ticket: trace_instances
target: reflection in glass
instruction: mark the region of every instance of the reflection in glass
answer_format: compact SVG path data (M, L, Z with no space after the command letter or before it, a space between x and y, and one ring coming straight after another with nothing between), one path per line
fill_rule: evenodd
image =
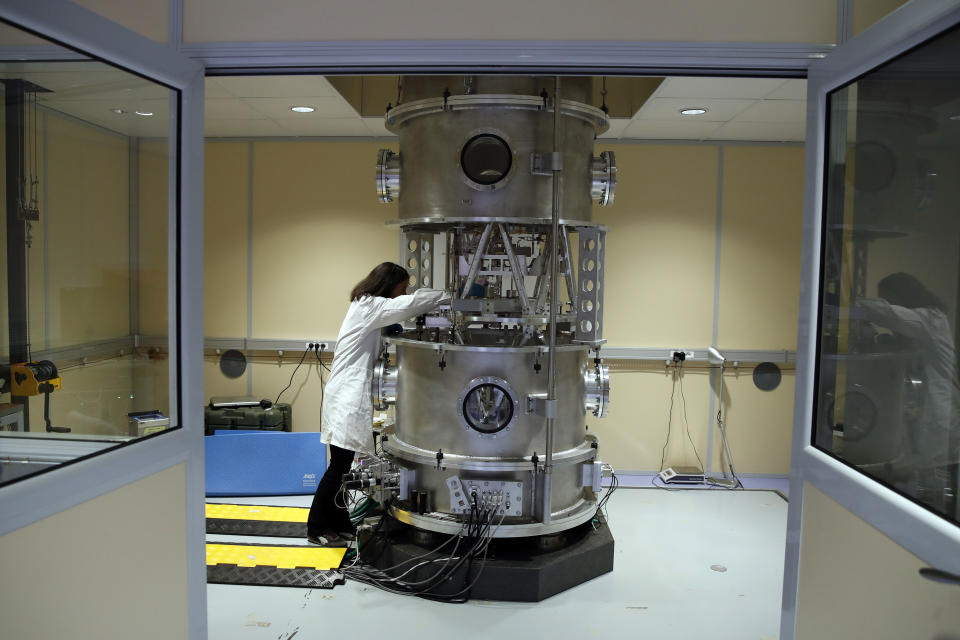
M463 401L463 416L469 426L473 429L485 434L490 434L498 432L505 428L512 421L514 410L513 402L504 388L496 384L484 383L473 388L466 396Z
M960 456L960 391L957 368L958 294L960 287L960 108L960 30L954 29L828 95L828 149L823 237L823 274L815 445L945 517L958 521L957 485Z
M167 313L170 158L170 117L175 91L102 62L90 59L0 24L0 47L18 60L0 61L0 130L3 134L0 212L4 233L0 271L0 483L4 483L175 425L170 405ZM46 60L23 60L23 52L39 52Z

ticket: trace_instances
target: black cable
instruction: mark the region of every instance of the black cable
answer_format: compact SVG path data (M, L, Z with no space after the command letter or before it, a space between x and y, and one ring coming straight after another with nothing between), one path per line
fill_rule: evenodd
M470 591L478 579L479 574L469 581L473 560L482 554L485 559L492 538L491 527L491 509L480 510L476 498L471 508L470 517L463 532L457 536L457 544L448 556L422 562L396 577L391 576L385 572L369 565L347 567L343 570L347 577L392 593L415 596L434 601L453 603L463 603L468 601ZM459 571L463 565L467 564L464 588L453 594L438 594L433 591L438 587L443 585ZM435 562L443 562L443 566L427 578L411 582L402 578L412 571ZM386 511L368 541L376 539L385 517ZM456 554L464 538L467 543L465 552L457 558ZM361 560L359 553L369 547L367 543L358 549L357 561ZM449 542L421 557L426 557L449 543ZM406 563L402 563L392 568L398 568Z
M285 391L289 389L292 384L295 375L298 370L302 364L307 354L310 350L309 348L305 349L301 358L297 366L291 375L290 380L285 388L278 394L277 398L274 403L274 405L278 404L280 398Z
M314 351L317 360L322 368L329 372L331 371L329 367L328 368L322 359L322 353L324 350L323 343L320 343L318 350Z
M602 514L607 521L609 521L609 517L606 511L606 506L613 494L619 487L619 480L615 473L611 473L611 482L608 487L607 492L598 503L597 513Z
M694 451L696 457L700 466L701 473L705 473L705 467L700 457L696 447L691 437L689 425L687 418L687 412L682 380L684 362L681 360L679 367L679 385L682 402L683 418L685 424L687 437Z
M659 471L663 471L663 467L665 460L665 452L669 444L672 427L672 415L677 378L675 367L672 375L673 379L668 416L668 431L665 443L662 450L661 457L661 461Z

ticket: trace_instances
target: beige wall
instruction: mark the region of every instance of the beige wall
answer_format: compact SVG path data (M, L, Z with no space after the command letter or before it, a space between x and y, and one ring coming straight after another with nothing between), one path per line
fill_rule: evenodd
M132 2L128 0L72 0L76 3L146 37L159 42L167 42L169 30L169 0L140 0Z
M727 349L792 349L796 343L801 272L800 265L803 171L803 155L801 147L732 147L725 148L723 184L723 226L721 251L718 343Z
M136 245L142 267L138 275L140 282L139 327L131 328L130 229L130 148L128 139L50 112L41 112L36 164L40 172L39 203L41 221L31 224L28 277L30 338L33 352L129 336L133 333L159 335L167 333L167 143L144 140L139 147L139 238ZM69 427L79 434L127 434L128 412L159 409L169 414L168 387L168 361L130 355L129 350L122 356L100 361L59 363L63 387L51 396L50 411L52 425ZM30 398L31 430L43 431L43 397ZM0 308L3 349L8 339L5 260ZM2 395L0 401L9 401L9 394ZM28 153L27 165L35 166Z
M796 640L822 640L826 638L868 638L879 640L923 639L946 640L957 638L960 627L960 590L955 586L931 582L920 577L917 572L926 564L811 485L807 482L804 491L796 636Z
M347 306L348 289L377 261L396 259L397 234L382 223L396 217L396 207L377 203L371 172L380 143L293 141L216 142L207 143L205 312L208 337L245 337L247 308L248 151L253 146L253 227L252 338L334 339ZM616 151L621 176L614 206L594 209L595 220L608 225L605 335L612 347L703 348L712 343L720 156L719 145L620 144L597 147ZM799 268L799 229L803 155L801 147L743 146L724 147L720 301L720 348L791 350L795 348ZM613 367L610 417L588 423L601 440L601 457L623 470L658 469L667 434L673 371L660 363L618 363ZM751 366L728 369L725 400L731 444L738 472L778 474L788 473L793 406L793 372L785 371L782 386L771 393L754 388ZM709 407L712 392L706 368L688 367L675 390L666 465L698 464L695 452L706 462L709 433L715 423ZM241 379L229 380L219 371L215 355L208 355L205 370L206 396L245 394L249 383L254 395L273 399L289 382L300 354L256 356ZM294 430L318 430L320 403L319 369L313 358L306 360L281 400L294 402ZM713 469L718 465L719 437L715 432ZM759 261L764 274L758 277L751 261Z
M397 231L384 225L396 216L396 205L380 205L376 198L373 176L377 150L385 145L372 142L345 143L325 142L257 142L254 146L253 228L253 333L255 337L294 338L335 336L349 303L349 293L353 285L378 262L397 258Z
M609 226L606 257L604 335L611 345L664 347L705 346L712 342L718 162L718 147L714 145L598 145L596 153L609 149L617 153L618 181L614 205L594 208L594 221Z
M249 184L248 180L249 144L245 142L233 143L214 143L205 145L204 253L215 258L206 260L204 268L205 336L247 336L247 321L248 237Z
M908 0L854 0L853 7L853 35L858 35L893 11L906 4Z
M57 347L129 335L129 207L128 184L129 158L127 138L102 132L76 122L51 115L47 118L48 130L47 188L49 200L45 213L48 217L45 226L47 230L49 298L50 346Z
M837 16L837 0L728 0L719 3L700 0L608 0L588 4L572 0L525 2L520 4L506 0L492 0L481 4L462 1L422 0L405 3L401 12L386 10L377 0L361 0L349 3L319 3L308 0L285 0L283 11L268 11L259 0L184 0L184 42L243 41L461 39L607 40L796 42L835 43Z
M129 638L166 640L187 637L186 481L184 464L180 464L0 537L0 572L6 583L0 603L0 638L62 638L99 640Z
M138 196L137 203L139 232L138 236L139 290L139 334L155 336L167 334L168 316L168 273L167 268L169 231L168 227L169 171L168 143L164 141L141 141L139 149ZM198 278L201 274L184 274L185 279Z

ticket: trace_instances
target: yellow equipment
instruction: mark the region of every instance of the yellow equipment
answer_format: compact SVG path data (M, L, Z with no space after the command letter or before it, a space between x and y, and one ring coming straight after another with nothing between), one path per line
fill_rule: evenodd
M48 360L44 360L11 365L12 396L32 396L51 392L61 388L62 384L55 364Z
M58 427L52 426L49 416L49 401L50 393L61 388L62 383L55 365L52 361L46 360L36 361L11 365L10 372L12 396L32 396L44 394L44 419L47 432L67 433L72 430L68 427Z

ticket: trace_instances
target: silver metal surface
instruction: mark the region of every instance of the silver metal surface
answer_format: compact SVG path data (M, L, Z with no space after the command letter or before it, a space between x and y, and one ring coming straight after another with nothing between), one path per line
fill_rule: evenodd
M502 488L510 485L510 508L505 507L507 521L498 536L544 534L575 526L596 509L596 497L583 481L583 468L597 458L597 441L586 434L587 406L595 416L605 415L609 392L608 374L587 358L600 341L602 239L606 228L589 221L595 190L606 203L612 198L615 169L611 153L593 158L594 135L606 126L606 115L585 103L591 94L587 80L557 78L473 76L461 83L457 78L420 76L401 79L403 103L387 112L387 126L399 136L404 186L399 201L403 264L423 286L422 246L443 244L446 257L433 276L454 295L450 306L385 342L396 351L396 367L378 363L372 393L377 407L389 405L395 379L396 425L385 433L384 456L399 469L403 493L413 502L399 504L397 514L413 513L416 526L435 531L461 527L477 504L465 492L476 488L485 505L506 498ZM583 275L588 273L590 305L588 340L576 340ZM575 265L571 234L587 234L595 240L589 253L590 269ZM391 156L382 151L378 160L378 197L391 197L388 172ZM435 511L423 516L422 499ZM467 95L451 95L462 84ZM561 287L566 287L569 300L561 298ZM539 87L553 85L552 96Z
M391 109L387 114L385 119L387 129L397 134L401 126L413 119L434 114L471 110L481 110L488 113L493 110L501 109L553 113L553 104L544 104L543 98L534 95L495 94L469 95L429 98L408 103ZM597 135L604 133L609 127L608 118L602 110L579 102L562 99L560 111L561 116L577 118L593 126Z
M445 450L442 460L442 467L446 469L459 469L489 472L503 472L532 471L533 465L530 455L493 455L489 456L456 454ZM430 450L408 444L395 435L395 431L389 431L387 440L384 444L384 450L392 457L414 465L422 465L432 468L436 467L437 450ZM577 447L554 453L554 464L560 466L571 465L585 462L595 458L597 439L588 435ZM538 470L544 466L538 462Z
M530 303L527 297L524 279L525 271L521 266L512 246L510 237L503 223L496 223L500 231L504 247L510 261L512 278L518 294L525 315L530 315L531 312Z
M400 156L389 149L381 149L378 153L378 158L376 168L376 182L378 199L382 203L390 203L400 196L401 180L401 169Z
M536 451L544 455L545 425L542 418L525 414L519 409L509 432L486 435L464 427L459 412L460 398L466 388L478 378L500 378L508 384L519 408L519 399L529 394L547 392L547 372L535 369L542 347L504 349L492 347L469 347L445 344L436 345L390 339L397 349L396 440L436 453L441 448L446 455L529 457ZM584 374L588 347L581 345L567 345L556 352L558 416L556 420L555 450L574 449L585 441ZM430 347L444 347L442 351Z
M613 204L615 193L617 168L615 162L615 155L613 151L603 151L599 157L593 158L591 165L592 176L591 195L592 199L602 206Z
M608 411L610 386L609 367L602 364L594 364L585 368L584 375L586 392L585 411L597 417L605 417Z
M396 400L396 394L397 372L396 368L390 365L387 358L380 358L374 368L373 381L371 386L372 394L371 400L374 408L381 411L395 404Z
M500 222L534 227L539 226L548 226L552 223L550 217L540 218L525 216L502 216L479 215L475 216L454 216L416 217L390 220L386 222L386 226L402 226L406 228L417 229L424 228L440 230L446 227L461 227L465 224L486 223L491 222L495 223ZM560 223L566 227L575 229L588 228L594 228L606 231L608 227L586 220L561 218Z
M605 254L605 231L594 229L581 229L578 235L579 240L578 259L578 276L579 290L577 294L577 305L576 340L586 343L596 343L602 340L602 310L604 273L603 269Z
M564 531L589 521L596 514L597 500L580 499L572 508L552 514L550 525L539 522L525 522L512 524L509 517L491 534L498 538L514 538L547 535ZM390 513L401 522L423 529L451 535L459 532L464 525L454 517L447 517L442 513L434 512L421 515L396 507L391 507Z
M493 226L492 222L485 225L476 249L465 281L460 292L460 298L467 298L476 279L489 239Z
M403 159L403 196L399 198L400 218L413 220L467 217L473 223L480 217L512 219L520 216L548 221L552 219L552 185L524 166L530 154L542 154L551 148L554 120L564 120L563 142L552 152L562 154L565 175L576 176L565 181L562 195L565 210L576 211L589 220L591 214L593 171L592 147L595 136L606 128L606 115L598 109L582 103L563 101L558 113L554 113L552 102L535 95L477 95L444 97L438 96L394 107L386 116L388 128L397 133ZM465 144L478 135L496 136L507 143L512 159L509 175L491 185L481 185L466 179L461 155Z

